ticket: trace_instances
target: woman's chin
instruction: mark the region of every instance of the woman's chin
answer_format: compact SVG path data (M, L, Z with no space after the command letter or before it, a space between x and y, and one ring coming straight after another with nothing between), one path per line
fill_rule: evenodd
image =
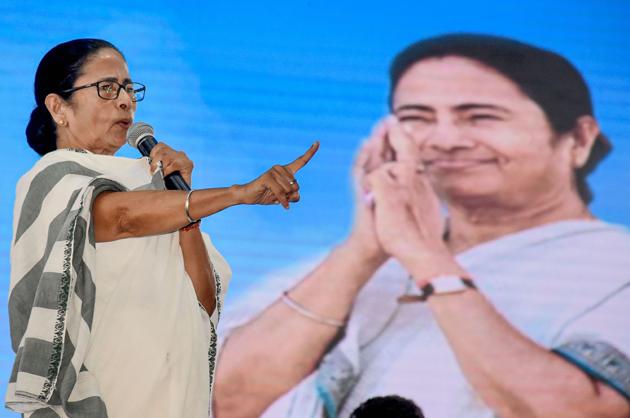
M117 134L115 140L116 141L114 141L118 148L120 148L126 144L126 132L125 130L124 134Z
M444 196L449 201L484 201L482 200L492 201L497 191L491 187L482 187L478 184L450 184L442 187L440 194Z

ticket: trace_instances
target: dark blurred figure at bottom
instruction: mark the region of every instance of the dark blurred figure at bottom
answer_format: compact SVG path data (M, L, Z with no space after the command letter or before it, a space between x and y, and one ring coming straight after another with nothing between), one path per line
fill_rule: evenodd
M353 411L350 418L425 418L421 410L413 401L396 395L391 395L387 396L370 398Z

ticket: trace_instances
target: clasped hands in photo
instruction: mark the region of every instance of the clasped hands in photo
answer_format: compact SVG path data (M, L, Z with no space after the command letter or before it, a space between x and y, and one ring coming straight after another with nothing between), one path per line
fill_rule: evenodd
M444 240L445 220L441 212L441 205L421 158L419 146L396 118L390 115L378 123L361 148L355 161L353 172L355 183L356 206L355 223L348 241L368 258L384 260L393 256L411 273L418 284L422 285L432 277L443 274L466 275L454 258Z

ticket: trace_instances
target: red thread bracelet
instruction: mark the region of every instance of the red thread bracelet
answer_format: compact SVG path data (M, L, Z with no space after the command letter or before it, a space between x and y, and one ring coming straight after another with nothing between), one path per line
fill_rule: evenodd
M198 229L200 226L201 221L199 219L198 221L191 223L184 227L180 229L180 231L185 232L189 231L193 229Z

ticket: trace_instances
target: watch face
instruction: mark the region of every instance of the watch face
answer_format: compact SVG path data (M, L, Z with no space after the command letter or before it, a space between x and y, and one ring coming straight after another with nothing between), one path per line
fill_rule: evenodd
M465 283L461 277L454 275L447 275L443 276L439 276L431 280L431 284L434 289L434 293L449 293L453 292L462 291L468 288L468 287Z
M420 302L425 301L433 294L444 294L461 292L469 288L475 289L476 287L471 279L453 275L442 275L435 277L426 285L419 289L419 294L412 290L397 299L401 303Z

